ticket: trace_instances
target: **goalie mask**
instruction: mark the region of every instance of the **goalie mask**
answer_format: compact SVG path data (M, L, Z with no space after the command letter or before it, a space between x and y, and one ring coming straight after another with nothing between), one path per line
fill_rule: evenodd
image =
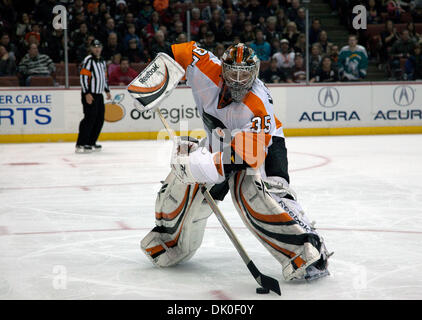
M222 72L223 78L226 84L230 89L232 99L237 102L240 102L251 88L253 83L258 76L259 70L260 62L255 53L251 48L240 42L239 44L231 46L225 51L221 59L222 61Z

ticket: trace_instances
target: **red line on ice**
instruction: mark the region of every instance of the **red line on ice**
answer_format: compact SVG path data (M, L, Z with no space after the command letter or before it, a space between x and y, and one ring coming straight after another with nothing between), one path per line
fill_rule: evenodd
M209 292L216 297L221 300L230 300L232 299L228 297L223 291L219 290L213 290Z
M143 227L133 228L121 221L117 221L116 223L120 228L97 229L67 230L36 231L30 232L17 232L13 233L8 231L7 227L2 226L0 229L0 236L9 235L38 235L51 234L89 232L101 232L124 231L134 231L151 230L153 226L149 227ZM343 228L332 228L326 227L324 228L317 228L317 230L334 231L364 232L396 233L405 234L422 234L422 231L402 230L375 229ZM232 227L232 229L243 230L248 228L240 226L241 227ZM205 229L223 229L219 226L212 227L210 226Z

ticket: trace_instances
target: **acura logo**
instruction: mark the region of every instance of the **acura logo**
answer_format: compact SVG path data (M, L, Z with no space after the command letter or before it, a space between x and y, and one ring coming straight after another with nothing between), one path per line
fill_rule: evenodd
M321 106L329 108L335 107L339 102L340 97L339 93L337 89L333 87L325 87L321 88L318 94L318 101Z
M396 87L393 92L393 99L396 104L396 105L403 106L408 106L413 103L415 97L414 96L414 89L411 87L406 85L403 85Z

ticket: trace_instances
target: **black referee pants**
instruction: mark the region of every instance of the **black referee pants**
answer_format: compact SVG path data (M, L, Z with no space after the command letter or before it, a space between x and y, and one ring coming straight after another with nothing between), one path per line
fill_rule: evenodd
M82 95L82 100L84 117L81 121L79 127L79 133L76 145L95 145L96 142L100 134L104 121L104 115L105 111L104 98L102 94L92 94L93 98L93 102L90 104L87 103L84 92Z

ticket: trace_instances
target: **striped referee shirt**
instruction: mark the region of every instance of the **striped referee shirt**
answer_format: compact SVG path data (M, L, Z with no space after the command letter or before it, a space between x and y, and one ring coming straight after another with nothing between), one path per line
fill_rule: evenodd
M96 58L92 55L88 55L83 61L82 66L80 73L80 81L83 93L87 93L102 94L105 90L105 92L109 92L107 66L106 61L101 58Z

